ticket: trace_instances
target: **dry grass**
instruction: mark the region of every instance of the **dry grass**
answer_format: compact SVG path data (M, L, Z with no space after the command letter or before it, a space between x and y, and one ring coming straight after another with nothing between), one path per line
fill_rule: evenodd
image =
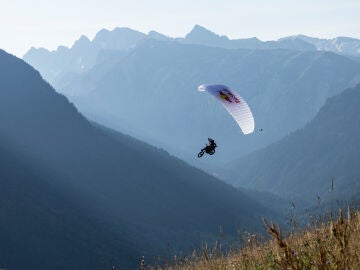
M285 269L283 270L324 269L360 269L360 213L357 211L344 217L341 210L336 221L323 222L304 231L297 232L285 237L280 227L268 222L264 219L265 227L272 240L262 241L255 235L247 235L247 246L225 254L221 254L217 248L209 249L205 246L201 254L193 253L193 255L180 260L175 257L174 261L171 266L160 266L149 268L160 270L210 270L227 269L231 270L250 269Z

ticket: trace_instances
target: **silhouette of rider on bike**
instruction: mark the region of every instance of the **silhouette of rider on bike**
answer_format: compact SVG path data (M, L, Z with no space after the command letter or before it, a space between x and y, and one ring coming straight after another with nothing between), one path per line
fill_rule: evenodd
M210 155L213 155L215 153L215 149L217 146L215 142L212 138L208 138L209 144L210 145L206 145L203 149L202 148L198 155L199 158L203 156L204 152L205 152Z

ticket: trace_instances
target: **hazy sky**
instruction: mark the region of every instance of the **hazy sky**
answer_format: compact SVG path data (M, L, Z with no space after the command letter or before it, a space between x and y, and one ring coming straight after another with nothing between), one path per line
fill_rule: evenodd
M0 0L0 47L20 57L32 46L54 49L59 45L71 46L83 33L91 39L102 27L111 30L115 27L128 27L146 33L151 29L173 37L183 37L197 24L201 25L218 34L226 35L230 38L245 38L255 36L263 40L268 40L296 34L303 34L320 37L330 38L342 35L360 38L360 0L223 0L98 0L22 0Z

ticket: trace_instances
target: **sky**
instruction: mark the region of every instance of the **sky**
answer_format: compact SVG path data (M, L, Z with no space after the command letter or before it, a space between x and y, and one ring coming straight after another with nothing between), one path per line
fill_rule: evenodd
M263 40L272 40L291 35L302 34L324 38L333 38L339 36L348 36L360 39L360 0L220 0L95 0L22 0L0 0L0 48L21 57L32 47L43 47L53 51L60 45L71 46L81 35L85 35L92 39L98 31L104 28L111 30L116 27L126 27L146 33L153 30L172 37L184 37L197 24L202 26L220 35L225 35L231 38L242 38L257 37Z

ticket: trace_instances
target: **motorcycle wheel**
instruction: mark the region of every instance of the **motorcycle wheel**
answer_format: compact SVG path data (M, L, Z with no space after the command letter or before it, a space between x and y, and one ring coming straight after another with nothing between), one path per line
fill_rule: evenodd
M200 151L198 154L198 158L200 158L204 155L204 151Z

